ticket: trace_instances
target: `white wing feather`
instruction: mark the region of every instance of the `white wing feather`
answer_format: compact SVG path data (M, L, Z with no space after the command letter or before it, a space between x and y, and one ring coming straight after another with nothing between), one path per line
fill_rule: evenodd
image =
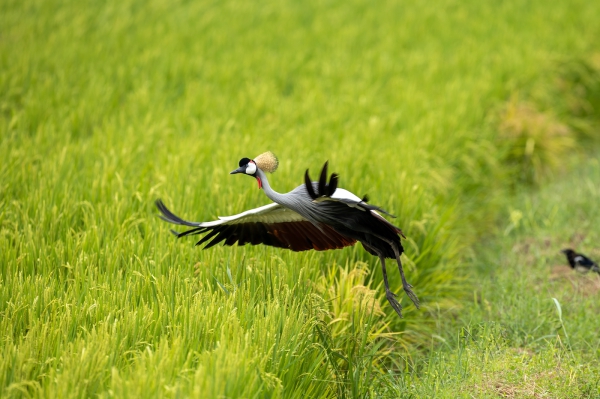
M211 227L225 224L230 225L242 223L279 223L290 222L307 221L301 215L276 203L272 203L267 205L246 211L236 215L228 216L218 216L219 220L208 222L199 223L198 227Z
M361 198L349 191L341 188L337 188L331 197L321 197L314 201L327 200L336 200L344 203L350 207L356 208L363 211L367 210L357 205L362 202L363 202ZM370 210L371 213L381 216L378 212L374 210Z
M342 199L350 200L358 202L357 203L362 201L362 199L347 190L341 188L337 188L331 197L331 198L336 199Z

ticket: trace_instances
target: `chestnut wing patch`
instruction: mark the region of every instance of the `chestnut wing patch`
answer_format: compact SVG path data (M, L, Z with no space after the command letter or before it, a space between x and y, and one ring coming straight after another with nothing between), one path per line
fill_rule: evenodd
M262 244L294 251L338 249L356 244L356 240L341 235L327 225L316 226L297 213L289 209L275 203L247 211L237 215L222 217L215 221L207 222L192 222L184 220L173 214L159 199L156 204L161 213L160 217L170 223L192 227L192 229L180 233L175 231L171 230L178 238L190 235L207 234L195 245L205 245L204 250L220 243L230 246L236 244L241 245L250 244L255 245Z
M200 231L196 234L208 233L195 245L201 245L207 243L204 250L222 242L226 245L241 245L250 244L255 245L262 244L294 251L340 249L344 247L354 245L357 241L341 235L326 225L320 229L308 221L296 221L292 222L270 223L251 222L217 226Z

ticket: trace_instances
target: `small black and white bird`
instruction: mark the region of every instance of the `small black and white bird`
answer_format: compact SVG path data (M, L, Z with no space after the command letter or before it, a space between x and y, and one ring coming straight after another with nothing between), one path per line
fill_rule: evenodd
M192 227L192 229L180 233L172 231L177 237L207 233L196 245L206 244L205 249L222 242L226 245L262 244L296 251L315 250L320 251L341 248L354 245L357 241L361 242L366 251L380 258L387 299L400 318L402 307L389 287L385 263L386 258L396 259L404 290L418 309L419 301L405 277L400 257L403 252L400 237L405 238L400 228L387 221L380 213L390 215L381 208L367 203L367 197L360 198L347 190L338 187L338 175L333 173L327 183L327 161L322 169L318 183L311 181L307 169L304 179L304 184L285 194L278 193L271 188L265 172L274 173L278 166L278 159L270 152L265 152L254 159L242 158L239 162L239 167L230 174L245 174L256 179L259 187L273 203L232 216L222 217L210 222L192 222L184 220L173 214L160 199L156 201L156 205L161 213L160 217L170 223Z
M574 269L581 272L586 272L593 271L600 274L600 267L593 261L584 255L577 253L571 249L563 249L561 252L565 254L570 266Z

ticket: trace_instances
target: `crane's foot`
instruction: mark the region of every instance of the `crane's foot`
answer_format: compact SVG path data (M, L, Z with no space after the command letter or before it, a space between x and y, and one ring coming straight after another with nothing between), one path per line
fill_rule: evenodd
M386 297L389 303L399 316L400 318L404 317L402 315L401 309L402 311L402 307L400 304L396 299L396 295L388 289L386 289Z
M418 298L414 292L412 290L412 285L403 282L403 288L408 297L410 298L418 310L420 307L420 303Z

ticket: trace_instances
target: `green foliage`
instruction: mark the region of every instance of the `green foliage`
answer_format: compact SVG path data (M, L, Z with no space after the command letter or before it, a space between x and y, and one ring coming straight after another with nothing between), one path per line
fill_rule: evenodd
M576 59L569 62L564 62L559 68L558 78L554 89L551 93L552 97L567 121L578 134L582 140L597 142L600 138L600 54L597 53L588 58Z
M506 149L506 157L505 162L514 169L514 173L523 181L528 183L539 182L543 176L560 165L569 152L573 152L576 147L576 141L573 133L569 127L550 114L538 111L533 105L519 102L515 99L511 99L502 113L499 126L500 132L499 137Z
M556 54L572 59L588 54L598 35L598 4L581 1L558 3L509 1L497 6L475 1L459 4L451 1L402 3L266 1L258 4L233 1L214 3L127 0L103 2L46 1L4 2L0 7L0 340L0 397L222 396L231 397L376 397L397 395L397 375L411 366L439 329L456 318L470 292L466 267L473 243L495 220L502 196L488 197L506 190L504 157L487 115L513 92L519 80L533 81L551 68L548 58ZM281 193L299 185L305 168L317 169L326 159L341 176L341 185L394 213L406 236L406 273L424 307L419 312L400 294L406 317L399 320L384 299L378 262L358 247L325 253L293 253L266 247L215 248L202 252L188 240L175 241L152 206L159 196L175 211L188 219L205 220L267 203L250 179L227 175L241 157L256 155L266 150L276 152L282 163L270 182ZM393 290L402 295L400 277L391 275Z
M545 398L597 398L600 394L600 341L598 337L597 318L600 308L597 297L600 290L600 277L594 273L583 274L572 271L560 249L572 247L596 260L600 259L598 222L600 214L597 204L600 197L600 158L595 154L577 161L578 166L575 172L538 190L525 190L503 206L502 212L506 217L495 239L483 241L476 246L475 273L478 281L470 304L465 304L458 323L440 325L438 332L432 339L432 351L415 359L410 367L400 368L395 380L397 396L407 397L470 398ZM521 217L508 217L517 212Z
M504 154L502 161L508 169L508 177L518 183L539 184L564 165L569 154L577 152L580 145L596 145L600 139L600 66L596 55L556 63L553 77L541 81L529 82L528 86L519 88L521 94L513 94L507 102L495 113L491 115L491 122L498 131L498 146Z

